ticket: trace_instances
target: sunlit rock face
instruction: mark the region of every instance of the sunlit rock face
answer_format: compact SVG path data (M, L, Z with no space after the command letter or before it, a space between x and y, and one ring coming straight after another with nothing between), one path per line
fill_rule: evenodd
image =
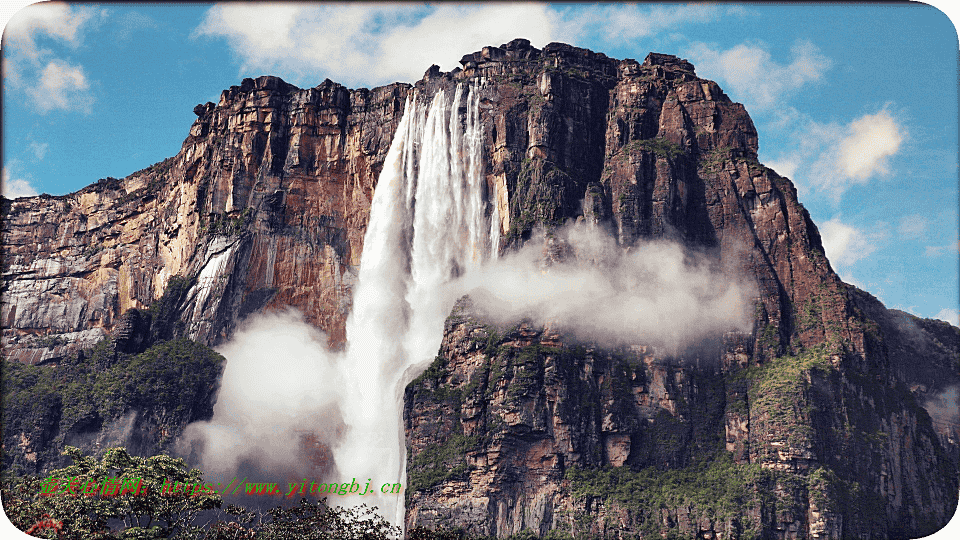
M561 237L536 232L572 221L604 231L628 254L656 240L679 244L696 260L715 268L718 276L740 276L749 292L748 324L669 348L658 338L599 339L537 316L504 321L471 296L458 302L442 331L436 364L406 388L402 406L407 455L406 527L445 525L503 537L524 529L604 536L735 538L916 538L935 531L951 517L957 501L957 400L959 332L954 327L885 308L871 296L839 281L823 253L820 237L791 182L757 161L757 132L742 105L732 102L714 82L700 79L688 61L653 53L641 62L617 59L558 43L539 49L520 39L466 55L453 73L430 68L419 82L352 91L330 81L302 90L271 76L248 80L194 110L198 117L178 155L122 179L105 179L70 195L3 200L3 353L9 360L54 364L112 333L126 346L136 347L137 321L121 315L156 301L171 276L194 278L178 306L180 332L210 346L225 343L248 313L294 307L338 349L344 347L374 191L403 114L415 90L423 101L476 82L484 213L496 244L491 260L530 245L541 251L539 273L554 276L566 261L597 262ZM685 326L664 324L663 335L690 335ZM630 488L614 490L612 477Z
M223 91L219 103L197 106L197 118L178 155L124 178L102 180L75 193L58 197L42 196L3 202L3 340L6 357L32 363L56 360L84 348L109 332L126 309L147 307L160 296L169 277L177 275L199 277L183 308L189 336L212 346L225 340L241 317L263 308L293 306L329 335L332 345L341 346L373 190L410 86L397 84L372 90L350 90L329 81L303 91L275 77L261 77ZM37 338L60 336L52 348Z

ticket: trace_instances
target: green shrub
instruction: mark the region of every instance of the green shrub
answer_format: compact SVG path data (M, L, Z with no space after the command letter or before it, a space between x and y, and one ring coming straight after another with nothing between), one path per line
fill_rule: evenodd
M650 152L658 156L674 160L685 153L681 146L666 139L659 137L636 140L627 145L626 149L631 152L642 150Z
M407 463L407 495L433 487L449 480L465 480L470 470L466 462L466 453L477 446L479 439L475 437L469 437L463 434L461 425L458 420L452 432L443 443L430 443Z
M634 470L629 467L608 467L597 469L569 468L564 476L571 482L572 495L577 498L591 497L614 503L637 517L641 527L647 534L670 534L671 530L661 531L660 514L661 509L692 507L716 520L744 517L747 510L761 503L761 491L774 477L776 473L762 469L757 463L735 464L728 452L721 452L716 458L699 462L684 468L666 470L655 467ZM743 523L749 527L760 527L760 523Z

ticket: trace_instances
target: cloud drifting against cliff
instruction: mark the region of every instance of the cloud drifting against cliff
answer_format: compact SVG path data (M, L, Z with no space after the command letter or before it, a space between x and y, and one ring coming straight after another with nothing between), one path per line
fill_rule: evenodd
M878 243L886 236L881 230L868 231L843 222L836 217L825 222L819 227L825 252L829 260L835 265L846 267L868 257L878 249Z
M559 229L553 246L564 246L566 258L544 267L544 237L535 238L525 246L436 289L446 314L460 295L470 294L476 307L500 324L511 325L523 319L596 343L615 345L639 342L660 347L670 354L733 330L751 331L754 290L750 283L741 282L731 268L726 270L673 242L654 240L624 251L611 236L597 227L580 224ZM396 389L392 377L379 377L375 369L364 369L361 389L350 384L358 367L357 356L369 350L352 344L346 353L329 352L324 334L305 322L296 311L258 313L245 320L230 341L216 349L227 358L212 419L189 424L180 441L179 453L186 455L212 477L303 478L319 479L344 474L363 476L357 467L337 471L344 456L363 455L375 441L371 437L350 438L349 413L374 396L393 396ZM325 448L320 459L302 444L305 435ZM398 368L385 362L385 372ZM390 321L385 324L394 327L401 321Z
M573 256L547 267L542 266L542 243L533 241L517 252L508 254L475 274L466 276L459 285L462 292L469 293L477 306L501 323L510 324L526 317L538 324L548 324L554 329L572 332L580 338L610 344L642 341L658 343L672 349L681 348L732 330L752 331L754 287L751 283L743 282L732 268L721 268L704 257L666 240L643 243L624 251L612 237L598 228L580 224L566 227L557 234L571 249Z

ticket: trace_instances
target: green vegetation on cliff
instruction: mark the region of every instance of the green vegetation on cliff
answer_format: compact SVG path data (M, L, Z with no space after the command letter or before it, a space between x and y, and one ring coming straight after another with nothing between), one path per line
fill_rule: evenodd
M418 453L410 456L407 465L407 483L406 492L408 496L419 491L433 487L449 480L465 480L470 469L466 462L466 453L477 445L479 438L466 436L462 432L462 428L458 423L451 434L444 442L429 444Z
M647 151L652 153L659 157L663 157L672 160L676 159L684 154L684 150L679 145L661 137L657 137L649 139L642 139L633 141L625 147L631 153L641 150Z
M200 233L204 235L219 236L236 236L242 233L246 228L254 220L254 208L248 207L241 211L222 214L211 214L208 222L204 221L201 225L200 229Z
M735 465L726 454L716 460L701 462L681 469L663 469L649 466L636 471L628 467L608 467L597 469L571 467L566 471L565 478L571 481L573 495L577 497L594 497L606 500L613 500L626 506L640 508L657 508L689 504L708 509L717 514L728 514L742 509L740 504L753 498L749 493L749 484L755 484L760 480L763 472L760 467L752 464Z
M715 530L731 530L734 538L744 540L764 537L763 531L772 517L782 514L793 515L807 508L801 501L809 497L821 513L840 511L846 488L831 469L820 466L806 474L765 468L756 463L735 463L730 453L720 450L714 456L680 468L665 469L651 466L637 470L627 466L590 469L571 467L564 476L571 482L571 494L590 508L592 499L602 501L608 517L622 511L629 512L632 530L644 538L688 538L696 534L698 525L709 524ZM598 537L589 531L599 516L577 512L571 521L576 537Z
M38 473L46 459L56 460L57 453L73 438L91 437L129 413L154 418L161 433L157 442L161 445L170 440L188 423L212 413L212 398L222 369L223 357L211 349L188 339L182 338L158 343L136 356L117 353L109 339L102 341L86 355L64 361L57 367L35 366L3 361L3 442L6 448L3 457L3 468Z
M224 358L212 349L183 337L180 308L195 279L175 276L168 281L164 294L146 310L130 310L125 316L128 326L123 346L109 337L75 356L62 359L56 366L28 365L17 362L2 361L3 445L2 469L17 472L39 472L63 462L59 452L68 444L115 444L130 436L128 422L137 421L140 451L157 452L176 437L189 422L209 417ZM110 439L93 441L97 437Z
M764 414L777 423L794 422L801 414L810 415L809 406L803 410L796 409L808 400L803 395L810 384L809 376L824 376L834 370L826 344L805 350L796 356L785 356L773 359L761 365L756 365L737 373L733 378L750 381L749 399L752 416Z

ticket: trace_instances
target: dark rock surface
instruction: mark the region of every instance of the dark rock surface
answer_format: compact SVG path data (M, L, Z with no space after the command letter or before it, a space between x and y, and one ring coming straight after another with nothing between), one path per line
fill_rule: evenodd
M537 50L520 40L467 55L450 78L483 77L488 180L503 205L505 249L528 242L533 228L581 218L610 228L623 248L658 237L676 240L757 283L753 333L726 335L714 348L672 356L641 342L610 350L522 320L510 328L498 327L463 301L449 318L438 361L406 390L405 417L409 455L407 525L462 527L475 534L509 535L525 529L616 537L629 533L652 539L668 533L701 538L905 538L931 534L951 518L958 500L957 394L960 330L947 324L885 309L874 297L841 282L825 257L820 237L791 182L757 161L757 132L742 105L731 102L715 83L698 78L691 63L669 55L651 54L642 62L617 60L559 43ZM738 485L741 490L709 483L716 477ZM562 248L546 245L545 264Z

